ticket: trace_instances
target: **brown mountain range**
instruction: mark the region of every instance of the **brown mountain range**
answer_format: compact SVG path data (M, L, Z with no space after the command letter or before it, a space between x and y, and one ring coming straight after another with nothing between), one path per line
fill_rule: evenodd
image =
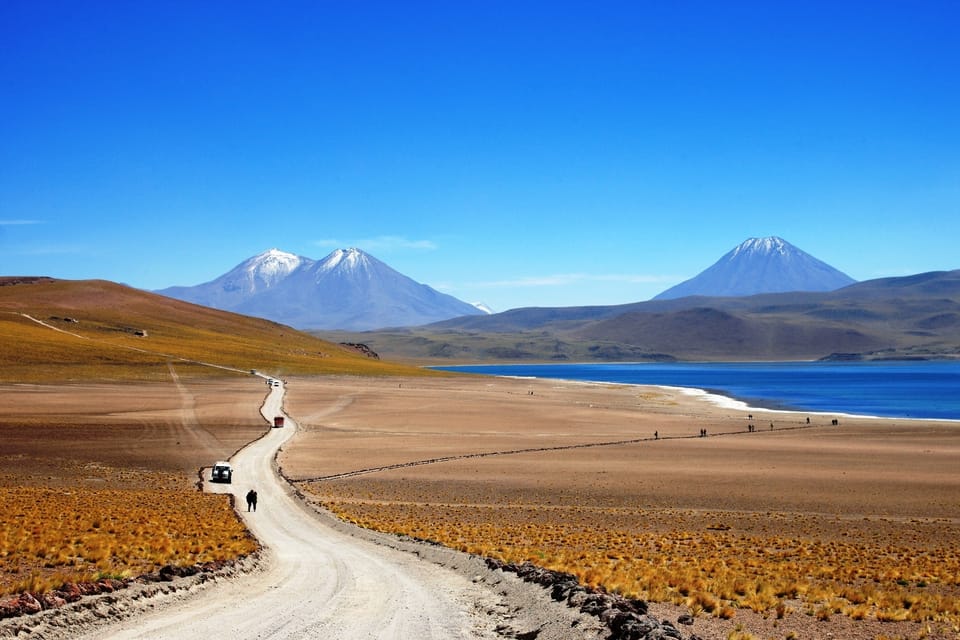
M402 331L343 334L319 333L327 338L363 342L387 358L427 359L439 362L483 360L546 361L707 360L773 360L927 358L960 357L960 270L867 281L829 292L798 292L722 298L690 297L613 306L517 309L495 315L466 317Z

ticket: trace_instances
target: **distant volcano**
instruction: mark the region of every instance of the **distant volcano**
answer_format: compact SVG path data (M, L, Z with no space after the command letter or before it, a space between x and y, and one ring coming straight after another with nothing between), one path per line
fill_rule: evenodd
M713 265L696 276L669 289L656 296L655 300L673 299L692 296L730 297L797 291L819 292L835 290L857 282L844 273L817 259L778 237L749 238L729 252Z
M359 330L420 325L461 316L483 314L475 306L416 282L363 251L353 248L336 250L318 261L273 249L248 259L227 273L212 281L191 287L170 287L157 293L197 304L268 319L302 329L330 329Z

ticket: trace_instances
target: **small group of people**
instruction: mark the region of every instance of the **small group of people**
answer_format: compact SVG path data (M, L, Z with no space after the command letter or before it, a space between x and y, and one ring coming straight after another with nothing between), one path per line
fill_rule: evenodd
M257 493L254 489L250 489L246 495L246 499L248 510L248 512L252 511L256 512L257 502Z

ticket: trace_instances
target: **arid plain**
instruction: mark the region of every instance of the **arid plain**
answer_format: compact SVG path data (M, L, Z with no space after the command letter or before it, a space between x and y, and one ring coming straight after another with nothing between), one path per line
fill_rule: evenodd
M583 581L660 603L658 612L671 619L692 611L694 632L705 638L957 638L960 617L960 426L955 423L891 420L736 409L672 389L567 382L463 377L452 379L292 379L287 409L301 421L302 436L279 457L284 473L324 506L364 526L425 538L468 551L575 573Z
M586 582L656 602L651 611L671 620L692 612L694 625L683 628L704 638L957 638L960 621L960 473L960 425L942 422L902 421L740 410L676 391L658 388L473 377L381 377L375 376L289 376L286 410L301 424L301 434L278 456L283 472L314 501L361 525L432 540L470 552L572 572ZM190 515L210 513L199 530L183 534L187 549L178 557L153 559L150 544L118 549L86 561L88 570L119 574L157 569L151 562L196 562L250 551L242 530L217 539L211 529L235 519L221 496L201 495L194 490L198 468L229 455L268 428L256 414L263 382L253 377L179 378L171 364L168 382L40 385L5 384L0 394L1 484L10 494L26 489L81 501L64 509L114 510L144 508L149 517L176 517L160 510L163 503L184 503ZM31 561L4 556L2 579L8 589L31 576L54 575L65 569L39 550ZM24 509L6 509L7 530L44 523L23 520L41 516ZM126 516L94 523L115 538L133 525Z
M153 572L168 564L188 566L234 558L257 548L225 496L198 492L199 468L228 457L269 428L257 414L263 383L244 377L180 380L172 364L168 383L68 383L56 385L0 384L0 494L4 508L0 512L0 597L25 590L43 592L66 583L93 582L104 577L123 578Z

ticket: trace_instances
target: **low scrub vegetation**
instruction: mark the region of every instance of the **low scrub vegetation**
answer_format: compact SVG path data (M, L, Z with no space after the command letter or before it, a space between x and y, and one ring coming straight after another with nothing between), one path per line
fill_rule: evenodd
M586 584L631 597L686 606L694 615L734 618L738 610L747 609L778 620L792 613L805 613L822 621L833 615L889 621L932 622L954 628L960 627L960 551L954 543L958 533L954 524L944 521L841 520L824 516L777 514L741 514L647 511L635 508L491 504L454 502L385 501L355 494L348 499L319 484L311 487L326 506L342 518L368 528L435 541L462 551L512 562L529 561L554 570L570 572Z
M89 582L105 577L128 577L152 572L167 564L185 566L235 558L252 552L258 547L234 513L228 496L204 494L191 490L120 489L32 486L0 486L0 595L23 591L42 592L55 589L68 582Z

